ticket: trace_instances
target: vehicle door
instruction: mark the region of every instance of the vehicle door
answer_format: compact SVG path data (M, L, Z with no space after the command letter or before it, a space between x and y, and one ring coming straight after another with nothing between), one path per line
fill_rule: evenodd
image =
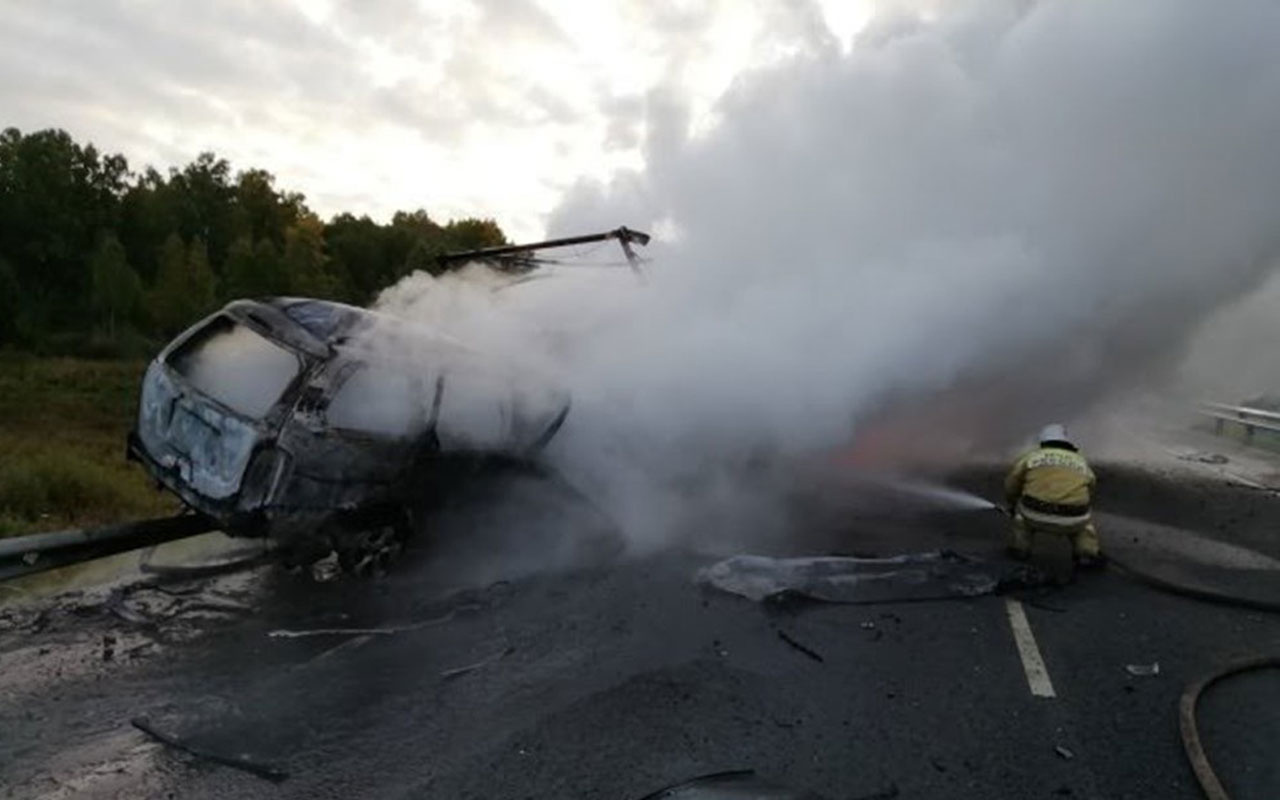
M304 507L351 508L386 499L397 492L401 478L416 456L430 422L434 387L426 370L398 363L337 358L324 368L303 391L296 410L282 432L281 441L292 457L295 502Z
M211 319L152 364L145 376L137 432L146 449L161 468L174 471L186 487L211 501L226 501L238 492L250 458L260 443L269 441L281 418L275 407L304 372L308 364L300 354L221 314Z

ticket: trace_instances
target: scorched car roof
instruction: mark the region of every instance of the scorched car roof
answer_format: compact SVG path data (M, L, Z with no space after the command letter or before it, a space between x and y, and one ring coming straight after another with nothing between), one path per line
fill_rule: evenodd
M356 331L373 323L379 317L373 312L336 302L304 298L279 297L265 299L261 301L279 309L288 317L318 339L326 342L347 337Z

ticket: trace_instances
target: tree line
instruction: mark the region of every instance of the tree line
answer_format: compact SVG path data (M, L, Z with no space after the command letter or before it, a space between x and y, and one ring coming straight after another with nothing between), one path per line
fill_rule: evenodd
M273 174L259 168L234 172L227 161L207 152L180 169L131 171L125 157L77 143L66 131L50 129L27 134L11 127L0 134L0 345L47 353L113 354L142 352L232 298L277 295L318 297L367 304L379 290L415 270L438 271L436 258L443 252L506 244L504 233L492 219L461 219L439 225L422 210L397 212L386 225L344 212L324 222L307 206L302 194L277 188Z

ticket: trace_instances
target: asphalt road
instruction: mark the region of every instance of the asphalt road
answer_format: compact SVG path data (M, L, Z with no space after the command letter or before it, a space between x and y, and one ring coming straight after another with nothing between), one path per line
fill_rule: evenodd
M146 797L637 798L698 774L750 768L774 782L829 798L1199 798L1177 734L1177 700L1185 684L1233 656L1280 651L1280 615L1219 606L1155 591L1111 571L1085 574L1069 585L1002 596L927 602L773 608L697 584L696 571L732 551L726 531L705 531L716 552L690 545L601 563L575 566L580 548L552 546L521 524L519 512L486 521L502 538L438 541L382 580L323 584L269 572L233 579L70 599L0 615L0 797ZM736 543L743 549L777 555L852 552L886 555L945 547L996 560L1002 519L992 512L948 511L897 496L840 495L828 488L794 497L795 513L784 533ZM1215 482L1113 469L1107 509L1121 516L1103 539L1126 536L1125 519L1154 521L1277 555L1272 531L1280 500ZM1226 682L1206 696L1201 712L1208 751L1236 799L1280 797L1280 675L1261 673ZM290 777L278 783L159 746L128 724L137 716L199 748L280 768ZM1044 662L1036 696L1011 621L1011 603L1028 624L1021 644ZM559 553L553 564L495 558L505 548ZM1067 569L1062 543L1046 543L1043 566L1055 575ZM993 472L976 470L956 478L990 493ZM1134 676L1125 667L1159 664L1158 675Z

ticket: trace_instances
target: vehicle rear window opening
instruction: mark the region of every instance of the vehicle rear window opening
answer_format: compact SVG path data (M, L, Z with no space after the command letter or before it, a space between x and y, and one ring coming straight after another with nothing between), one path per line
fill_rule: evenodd
M186 380L192 388L242 415L258 420L267 414L301 370L301 361L296 354L224 315L218 315L167 356L166 363Z

